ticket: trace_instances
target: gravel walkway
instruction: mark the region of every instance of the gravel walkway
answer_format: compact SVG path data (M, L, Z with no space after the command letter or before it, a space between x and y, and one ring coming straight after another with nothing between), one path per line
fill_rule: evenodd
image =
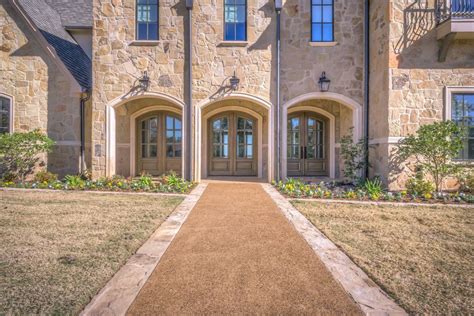
M270 197L259 184L224 184L210 183L206 190L134 302L128 311L129 315L172 314L349 314L362 314L357 306L330 274L312 250L280 212Z

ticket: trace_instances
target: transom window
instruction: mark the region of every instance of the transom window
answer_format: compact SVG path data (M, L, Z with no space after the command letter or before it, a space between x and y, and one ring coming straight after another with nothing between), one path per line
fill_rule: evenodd
M451 119L459 125L463 127L467 130L467 136L464 145L464 147L461 151L459 158L462 159L474 159L474 93L452 93L451 114Z
M181 142L182 144L181 120L175 117L171 116L166 116L166 156L171 158L176 157L182 157L182 149Z
M136 15L136 36L137 40L158 40L158 17L159 15L158 0L137 0Z
M1 97L0 95L0 133L9 133L11 130L11 101L9 98Z
M247 38L246 22L247 12L247 4L246 0L225 0L224 11L224 40L229 41L245 41Z
M334 42L334 0L311 0L311 42Z

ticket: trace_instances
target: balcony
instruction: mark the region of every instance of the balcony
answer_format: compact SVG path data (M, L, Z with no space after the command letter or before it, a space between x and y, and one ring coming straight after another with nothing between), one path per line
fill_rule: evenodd
M439 61L445 61L449 48L454 40L463 39L474 39L474 0L436 0L436 14L437 36L438 40L442 41L442 43L439 54Z

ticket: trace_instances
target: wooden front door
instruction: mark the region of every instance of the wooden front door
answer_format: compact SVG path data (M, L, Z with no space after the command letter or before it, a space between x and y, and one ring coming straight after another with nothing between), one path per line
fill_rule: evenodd
M152 114L148 114L138 119L137 129L137 134L139 138L137 142L137 173L145 173L156 176L173 171L181 175L182 149L182 125L181 118L175 114L164 112L157 112Z
M289 116L287 128L287 170L288 176L327 176L326 133L326 125L324 120L318 118L312 113L305 112L294 114Z
M208 141L209 175L214 176L257 176L257 152L256 148L257 140L257 132L256 120L249 116L239 112L229 112L215 116L209 120Z

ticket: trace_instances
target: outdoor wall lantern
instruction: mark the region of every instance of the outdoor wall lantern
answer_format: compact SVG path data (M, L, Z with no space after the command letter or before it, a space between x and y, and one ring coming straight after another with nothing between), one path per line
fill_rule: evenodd
M318 83L319 83L321 93L322 92L327 92L329 89L331 80L326 77L326 75L325 71L323 71Z
M235 70L234 73L232 77L230 78L230 82L231 88L234 92L235 91L237 90L239 86L240 80L237 76L236 78Z
M150 81L150 79L147 73L147 71L145 71L144 70L143 75L140 79L139 77L139 83L140 87L143 91L147 91L149 87Z

